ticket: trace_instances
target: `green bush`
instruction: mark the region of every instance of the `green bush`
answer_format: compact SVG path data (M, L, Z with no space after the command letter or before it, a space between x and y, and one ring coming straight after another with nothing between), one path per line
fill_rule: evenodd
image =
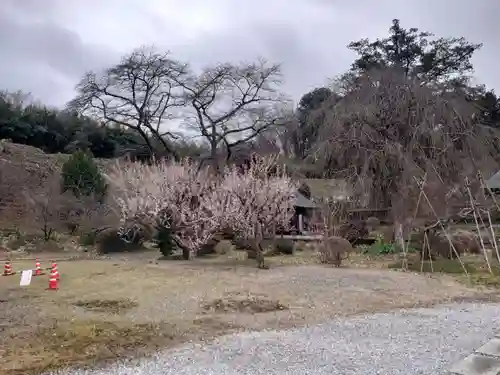
M103 176L92 156L84 151L78 150L70 156L70 157L64 164L62 168L61 185L62 192L70 191L77 197L94 195L99 201L105 197L107 190L107 185Z
M91 232L83 233L79 236L79 244L82 246L92 246L96 244L96 232L94 231Z
M171 230L168 228L162 227L158 227L156 235L154 239L156 245L164 257L165 256L169 256L172 254L176 247L174 240L173 241Z
M276 240L276 250L278 253L292 255L294 252L294 241L287 239L281 239L281 238Z
M394 244L385 242L382 235L377 235L376 242L371 245L362 247L362 250L363 254L372 255L380 255L393 254L396 252L396 248Z
M103 230L96 234L95 240L97 252L101 254L115 253L124 252L131 252L144 250L144 248L141 244L135 243L127 243L120 237L116 228L108 228Z
M26 241L24 238L20 237L13 237L8 241L7 246L10 250L17 250L21 247L25 245L26 245Z

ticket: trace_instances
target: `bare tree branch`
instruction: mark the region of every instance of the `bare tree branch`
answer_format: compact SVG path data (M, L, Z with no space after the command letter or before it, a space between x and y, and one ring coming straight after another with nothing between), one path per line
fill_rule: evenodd
M190 106L192 115L187 119L187 125L197 131L207 140L210 145L212 160L215 164L217 151L220 146L224 146L228 153L235 147L251 140L271 127L281 123L285 117L284 107L288 100L276 90L281 83L281 74L279 65L268 65L263 59L255 63L235 65L231 64L222 64L206 69L198 76L193 76L191 80L180 83L186 91L186 100Z
M97 118L107 123L113 123L136 130L144 139L149 149L154 150L148 135L154 136L170 155L177 156L164 137L176 138L172 133L160 129L166 122L174 117L172 110L183 105L185 99L182 88L179 84L187 74L187 66L170 58L168 53L162 54L155 52L153 48L141 47L123 58L121 63L107 70L100 76L93 72L88 72L77 86L78 96L69 103L68 107Z

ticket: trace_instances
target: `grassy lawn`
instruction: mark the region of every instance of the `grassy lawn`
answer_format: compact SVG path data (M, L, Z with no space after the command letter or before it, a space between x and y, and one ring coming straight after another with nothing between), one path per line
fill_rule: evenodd
M492 272L490 272L486 263L483 257L478 255L463 255L460 260L456 259L437 259L433 261L420 261L416 255L409 256L408 267L408 271L438 274L446 274L455 276L460 281L470 286L477 287L485 287L491 289L496 289L500 288L500 265L494 260L491 261L491 268ZM401 261L395 261L387 265L391 269L397 269L401 268Z
M181 273L175 270L156 269L140 262L88 261L59 262L58 267L61 274L60 289L56 291L47 290L48 275L34 277L29 287L19 287L19 275L0 278L1 319L0 342L0 373L13 374L37 373L68 364L80 364L113 358L132 353L145 354L162 347L197 338L206 338L230 331L237 327L206 314L200 308L200 301L210 297L203 277L197 278L195 271ZM32 268L32 262L12 262L16 270Z
M292 256L269 257L270 270L257 270L254 261L242 258L240 253L190 261L154 261L156 253L144 257L118 256L105 260L58 261L58 268L61 275L60 290L48 291L48 275L34 277L29 287L19 287L19 275L0 278L0 374L37 374L60 367L92 365L128 355L143 355L190 340L209 340L215 336L234 331L270 328L288 328L316 322L336 316L372 311L383 311L393 308L432 304L466 295L475 296L477 292L448 278L432 279L413 274L382 270L391 259L367 259L354 253L341 269L318 265L314 254L304 251ZM24 261L13 260L14 271L34 267L34 260ZM44 259L41 266L50 267L49 260ZM354 268L355 264L367 269Z

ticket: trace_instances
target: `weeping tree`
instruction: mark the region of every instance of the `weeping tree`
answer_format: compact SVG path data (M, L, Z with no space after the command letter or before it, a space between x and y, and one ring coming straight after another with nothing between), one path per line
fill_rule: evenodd
M494 151L493 143L482 126L475 121L474 107L458 94L425 86L419 79L409 77L396 68L366 73L357 78L355 83L345 94L344 98L327 113L317 113L324 119L317 144L310 156L327 174L348 179L354 186L369 179L371 187L370 206L392 207L396 227L409 218L415 207L419 191L417 180L424 177L435 186L439 186L432 194L436 202L446 202L452 188L463 182L465 176L475 177L478 170L493 166L491 162Z

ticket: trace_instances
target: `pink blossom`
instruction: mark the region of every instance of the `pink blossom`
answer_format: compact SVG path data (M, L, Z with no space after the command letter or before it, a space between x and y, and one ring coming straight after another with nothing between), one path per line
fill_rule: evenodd
M127 162L122 164L117 163L115 167L107 177L114 193L114 197L120 209L122 222L133 222L152 223L171 229L175 240L190 250L192 254L211 239L214 234L223 228L230 228L240 236L248 238L257 237L256 227L262 228L265 234L270 234L274 224L288 227L293 210L293 198L297 187L282 169L275 173L270 173L274 160L269 158L258 158L243 172L235 167L227 167L221 177L212 173L206 168L199 169L187 159L179 163L161 162L151 165Z

